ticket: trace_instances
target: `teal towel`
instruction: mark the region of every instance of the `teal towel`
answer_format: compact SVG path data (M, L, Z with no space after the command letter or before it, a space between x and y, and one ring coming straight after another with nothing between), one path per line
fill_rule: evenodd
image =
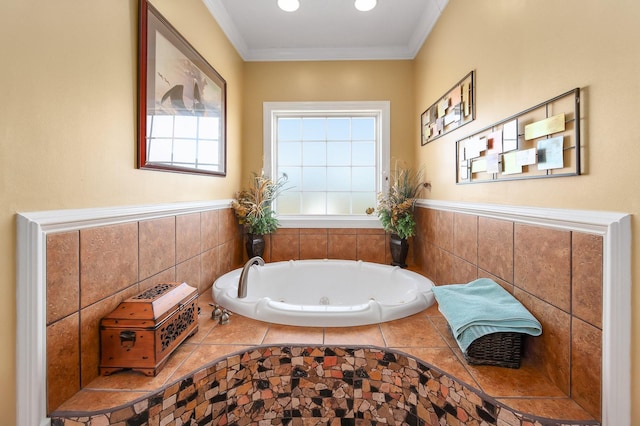
M439 310L448 321L456 341L464 353L473 341L485 335L497 332L516 332L537 336L542 333L542 326L534 316L513 296L493 280L485 278L481 278L466 284L457 284L436 286L432 289L439 306Z

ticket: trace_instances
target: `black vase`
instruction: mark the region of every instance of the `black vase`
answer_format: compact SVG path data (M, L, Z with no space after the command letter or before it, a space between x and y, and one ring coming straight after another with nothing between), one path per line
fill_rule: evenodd
M406 260L408 252L409 246L407 239L400 238L397 234L391 234L390 239L390 249L391 253L392 261L391 265L396 266L403 268L407 268Z
M264 252L265 244L263 235L257 234L248 233L247 238L246 245L245 245L248 257L250 259L256 256L262 257Z

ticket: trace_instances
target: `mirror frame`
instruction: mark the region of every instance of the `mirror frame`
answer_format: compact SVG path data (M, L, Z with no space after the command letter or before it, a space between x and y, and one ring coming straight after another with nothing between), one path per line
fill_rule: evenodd
M226 131L226 81L157 10L146 0L140 0L139 19L138 105L138 129L137 146L138 168L174 172L222 176L226 176L226 154L227 150ZM180 67L193 73L204 82L202 86L213 83L215 91L215 105L219 104L218 148L219 157L218 161L219 165L215 170L198 168L195 162L192 167L183 165L169 164L165 162L153 162L148 160L150 141L148 137L148 116L154 115L155 107L157 103L155 89L156 78L163 78L168 84L168 80L156 72L155 40L157 34L161 34L166 40L186 58L188 62ZM174 114L173 117L184 116L203 116L207 101L205 98L196 107L196 100L200 101L201 89L194 83L194 92L191 111L187 108L181 90L178 104L182 104L184 114ZM174 98L168 92L161 98L165 101L168 99L175 107ZM172 89L178 86L183 89L185 85L174 85Z

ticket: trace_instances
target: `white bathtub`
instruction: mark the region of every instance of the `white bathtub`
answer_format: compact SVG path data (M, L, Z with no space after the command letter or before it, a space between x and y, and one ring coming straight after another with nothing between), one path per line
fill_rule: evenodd
M234 270L217 279L212 288L214 301L230 311L250 318L273 323L302 326L334 327L373 324L401 318L417 313L432 305L435 300L432 290L433 283L428 279L414 272L396 267L360 261L334 260L301 260L269 263L263 266L252 265L249 272L246 298L237 298L237 290L241 269Z

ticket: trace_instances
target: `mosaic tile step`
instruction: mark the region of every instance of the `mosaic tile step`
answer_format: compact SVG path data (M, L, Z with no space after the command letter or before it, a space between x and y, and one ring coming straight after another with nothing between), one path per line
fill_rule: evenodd
M187 425L226 425L335 424L342 424L441 425L477 426L482 425L536 426L551 425L594 425L593 421L552 421L513 410L502 403L458 381L436 368L413 357L383 348L369 347L259 346L231 354L158 391L127 404L101 413L53 413L52 422L53 426L86 425Z

